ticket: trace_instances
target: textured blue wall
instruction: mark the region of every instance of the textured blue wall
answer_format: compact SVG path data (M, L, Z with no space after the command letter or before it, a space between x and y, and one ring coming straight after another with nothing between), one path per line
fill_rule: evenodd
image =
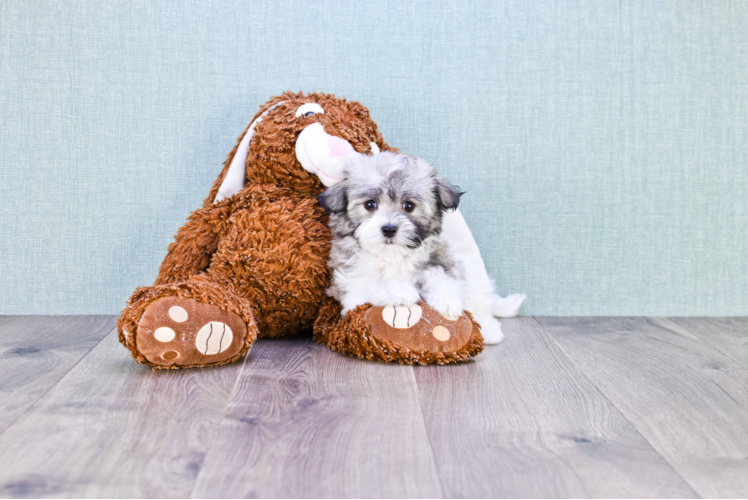
M207 193L227 153L260 104L283 90L327 91L362 102L370 108L388 143L427 159L468 192L463 209L501 292L524 291L529 295L523 314L554 315L748 315L748 2L708 1L641 1L371 2L186 2L138 0L102 2L48 2L4 0L0 10L0 313L117 313L135 286L152 283L173 234Z

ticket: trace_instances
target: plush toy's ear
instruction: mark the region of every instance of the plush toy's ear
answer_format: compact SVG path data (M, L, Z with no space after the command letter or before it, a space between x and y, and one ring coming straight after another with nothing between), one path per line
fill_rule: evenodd
M238 192L244 187L246 180L246 164L249 146L255 132L255 128L268 114L271 111L285 102L284 100L273 104L258 115L251 123L242 135L240 136L239 141L227 158L221 173L213 185L210 193L204 204L207 206L231 197Z
M346 209L348 201L344 182L340 182L325 190L318 198L320 204L327 214L343 212Z
M436 186L435 191L441 210L453 210L458 207L460 198L464 193L457 187L452 185L443 177L437 174L435 178L436 182Z

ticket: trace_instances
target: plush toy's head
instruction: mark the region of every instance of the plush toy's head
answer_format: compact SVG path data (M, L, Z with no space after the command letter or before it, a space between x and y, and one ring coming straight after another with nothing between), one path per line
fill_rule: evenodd
M308 196L316 196L339 180L344 163L351 155L373 153L385 150L392 150L384 141L367 109L359 103L338 98L333 95L316 93L308 94L287 92L272 99L262 107L240 139L239 144L229 155L223 170L214 184L206 203L210 204L231 197L243 188L246 183L257 184L270 184L287 188Z

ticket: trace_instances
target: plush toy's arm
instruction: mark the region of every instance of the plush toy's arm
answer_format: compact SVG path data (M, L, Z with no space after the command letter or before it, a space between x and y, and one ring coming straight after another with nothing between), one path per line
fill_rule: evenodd
M169 245L167 254L160 267L155 285L167 284L185 280L206 270L210 263L213 255L217 249L220 231L221 227L229 217L231 212L230 203L224 202L198 209L190 215L186 224L180 228L175 237L175 241Z
M487 273L480 251L466 222L459 210L446 213L443 220L443 236L449 243L457 257L463 262L466 272L466 293L468 302L485 304L493 316L500 317L515 317L525 298L524 294L513 294L503 298L496 294L493 283Z

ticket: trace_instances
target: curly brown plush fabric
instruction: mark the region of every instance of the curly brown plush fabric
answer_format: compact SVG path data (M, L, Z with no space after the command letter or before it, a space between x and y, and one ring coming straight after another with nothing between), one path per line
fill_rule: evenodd
M358 102L344 100L329 94L313 93L308 95L286 92L267 102L254 117L253 121L266 111L279 103L284 103L276 108L257 126L246 161L248 184L267 184L289 188L303 196L316 197L325 189L318 178L300 167L295 155L295 142L301 131L312 123L319 122L328 134L340 137L349 142L358 153L370 153L370 142L375 142L381 150L397 151L385 143L376 125L371 119L368 109ZM249 125L238 139L237 144L229 155L222 171L205 201L205 205L212 204L240 143L247 132ZM300 105L313 102L320 104L326 113L309 116L295 117L295 113Z
M363 316L366 308L351 313L343 320L325 294L331 276L327 264L331 239L326 217L316 198L325 189L317 176L306 171L295 157L295 142L301 132L311 124L320 123L327 134L347 140L358 153L370 153L373 142L383 151L392 149L384 141L365 106L326 94L285 93L266 102L254 119L267 112L256 126L247 154L244 189L217 204L214 200L249 126L239 138L202 207L192 213L171 244L153 286L136 289L118 323L120 339L138 362L159 369L189 368L234 362L247 352L257 337L293 335L316 328L316 338L339 352L364 358L407 363L445 363L466 360L483 349L478 326L467 316L460 330L444 320L445 328L452 329L448 342L412 339L379 320L372 324ZM318 103L326 112L305 116L294 116L301 104ZM428 317L440 324L443 318ZM371 332L379 332L375 339Z

